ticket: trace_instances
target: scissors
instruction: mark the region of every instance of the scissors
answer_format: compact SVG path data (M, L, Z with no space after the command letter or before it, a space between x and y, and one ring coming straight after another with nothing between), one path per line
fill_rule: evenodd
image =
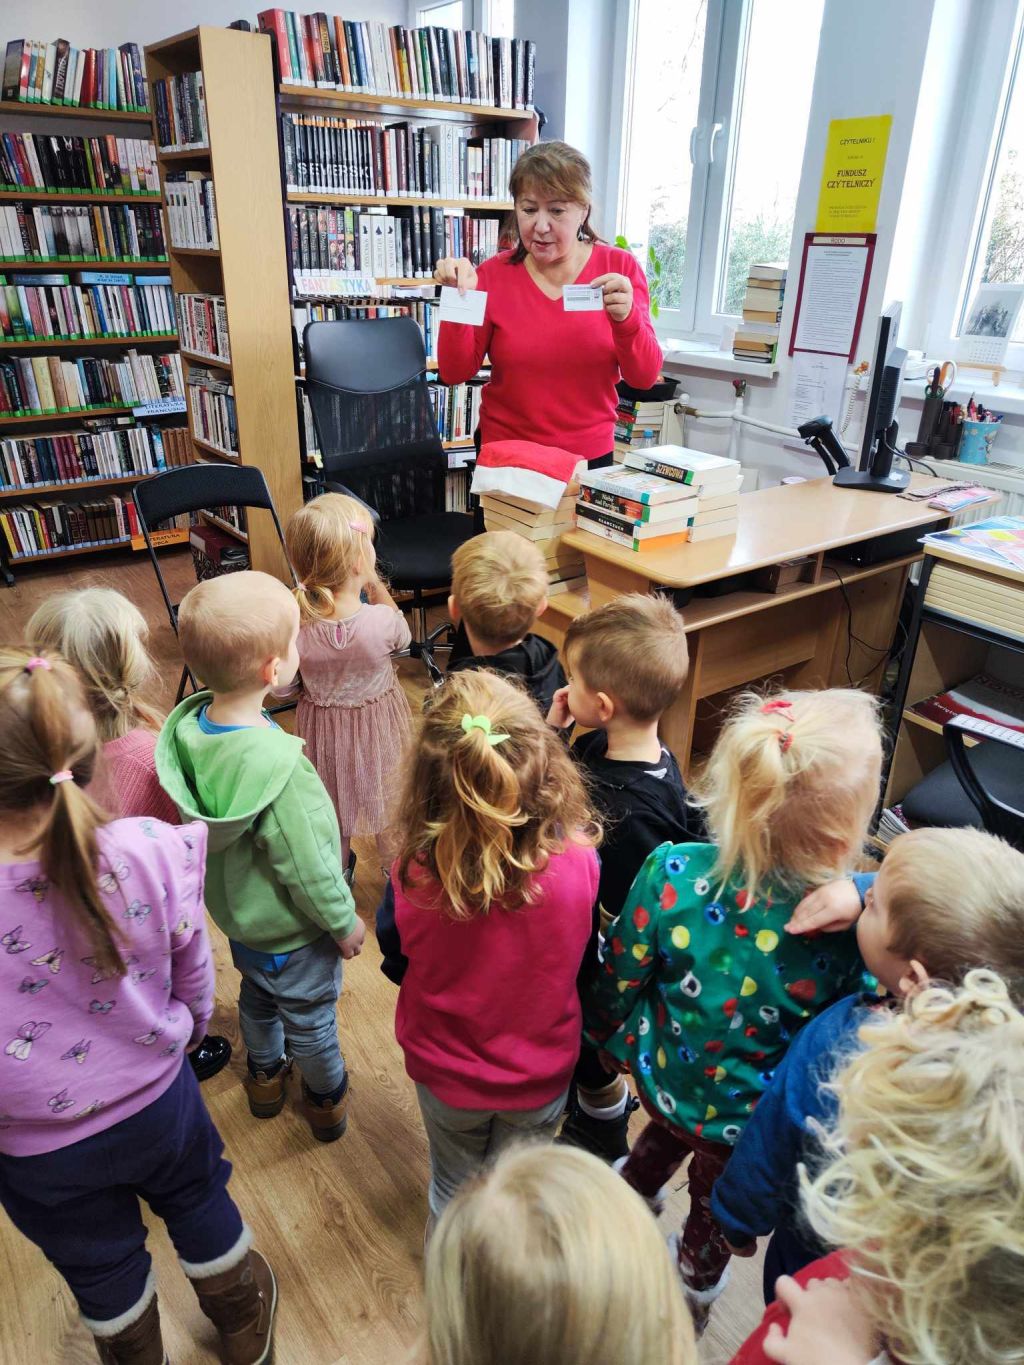
M937 366L931 371L925 393L926 398L935 397L942 398L956 381L958 371L954 361L944 361L941 367Z

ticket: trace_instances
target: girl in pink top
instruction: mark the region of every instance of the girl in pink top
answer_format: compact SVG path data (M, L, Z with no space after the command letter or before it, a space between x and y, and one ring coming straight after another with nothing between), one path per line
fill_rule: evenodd
M354 835L374 835L383 866L388 866L396 848L388 830L393 822L396 776L409 738L411 711L390 657L410 644L411 630L376 572L372 519L363 505L341 494L328 493L313 499L291 518L286 529L287 551L300 582L296 592L303 620L298 642L302 688L297 707L296 732L306 742L306 753L334 801L342 833L342 865L351 868L350 842Z
M430 1212L436 1218L462 1182L517 1136L554 1136L579 1051L582 1018L575 981L591 931L599 874L595 845L599 835L577 768L524 689L486 670L453 674L430 702L411 762L403 801L403 848L392 869L394 924L383 906L381 926L390 962L405 959L395 1025L409 1074L416 1084L431 1155Z
M618 380L644 390L657 380L663 356L650 320L648 284L632 253L600 243L591 225L591 177L589 164L579 152L562 142L543 142L529 148L517 161L510 179L519 244L475 268L467 259L446 258L438 262L434 277L442 284L487 292L485 319L480 327L444 322L439 329L438 354L441 381L450 385L470 379L488 357L492 374L483 394L479 429L483 443L521 438L566 449L590 461L612 452ZM597 311L565 311L562 287L575 284L599 287L603 306Z

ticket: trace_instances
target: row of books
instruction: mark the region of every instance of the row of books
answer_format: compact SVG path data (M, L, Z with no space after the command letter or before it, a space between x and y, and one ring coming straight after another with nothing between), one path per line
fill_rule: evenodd
M427 357L436 357L437 322L437 305L418 300L411 300L403 303L379 304L355 304L339 301L295 301L292 308L293 324L300 342L305 327L309 322L408 316L415 320L423 335Z
M10 506L0 513L0 527L12 561L28 559L62 550L129 544L141 531L133 502L126 496L113 495L104 499L85 502L29 503ZM186 527L188 517L175 519Z
M202 511L225 523L241 534L247 534L247 516L245 508L235 505L218 505ZM196 518L200 517L203 513L196 513Z
M673 445L629 452L622 466L581 473L576 515L578 528L634 551L664 549L690 542L698 542L736 533L741 470L737 461Z
M73 284L68 274L24 274L0 275L0 336L7 342L90 339L113 336L129 338L172 335L175 331L170 276L141 276L137 282L131 274L81 271Z
M121 358L81 357L71 360L48 354L0 359L0 417L80 413L98 407L123 407L132 408L174 400L185 402L181 366L178 353L152 354L128 350Z
M477 264L498 252L500 220L466 215L462 211L416 206L394 212L290 205L288 209L289 237L294 280L298 294L344 293L340 279L336 288L323 281L323 276L353 274L371 280L402 278L431 279L436 261L445 256L466 256ZM316 279L320 288L310 287Z
M67 204L55 205L16 203L0 206L0 254L5 262L65 261L74 262L137 260L141 262L167 260L160 207L152 204Z
M0 487L3 491L116 478L153 473L186 461L182 432L187 436L187 429L136 425L93 431L65 431L37 437L0 439Z
M31 39L15 39L7 42L2 81L2 99L27 103L115 110L148 112L144 65L138 45L128 42L117 48L77 48L62 38L49 43Z
M239 447L235 403L232 384L224 373L201 367L190 368L188 381L192 428L196 437L227 453L237 455Z
M787 267L781 263L756 263L750 266L743 309L743 322L737 326L733 344L733 358L757 363L773 364L776 358L787 273Z
M472 511L469 482L466 469L453 469L446 475L445 491L446 505L444 510L466 514Z
M175 150L205 148L209 146L209 133L206 113L202 70L167 77L153 81L153 104L159 144L163 150Z
M579 485L572 479L554 508L546 507L507 493L488 492L481 495L480 502L486 529L511 531L531 541L543 556L548 577L548 596L584 588L586 581L583 553L562 544L562 536L573 527L574 500Z
M307 15L284 9L268 9L257 15L260 28L272 36L282 82L348 91L510 108L533 108L535 75L535 44L529 40L491 37L483 33L428 26L412 28L369 21L350 21L321 12Z
M165 176L165 201L170 239L172 247L214 250L219 249L219 242L214 195L214 182L207 172L183 170L169 173Z
M176 296L179 341L182 347L199 355L230 361L230 351L225 300L222 296L193 293L184 293Z
M36 134L3 131L0 135L0 186L3 190L58 194L99 192L124 195L157 195L160 191L154 145L150 139L127 138L111 135L91 137Z
M428 387L441 439L446 442L464 441L472 437L478 424L484 383L478 379L450 386L432 382Z

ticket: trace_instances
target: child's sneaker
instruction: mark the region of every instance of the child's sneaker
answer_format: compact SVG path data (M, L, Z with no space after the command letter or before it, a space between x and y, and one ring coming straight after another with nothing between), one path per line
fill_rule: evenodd
M303 1079L302 1084L302 1109L314 1137L320 1142L334 1142L346 1132L349 1091L349 1078L346 1070L342 1085L336 1098L328 1097L322 1099L315 1097Z
M276 1069L272 1071L255 1070L249 1061L243 1081L248 1099L250 1111L254 1117L265 1119L277 1116L284 1107L286 1096L286 1081L291 1068L291 1062L283 1056Z
M613 1119L604 1120L595 1118L583 1111L577 1097L573 1097L568 1115L556 1140L560 1143L586 1150L610 1164L629 1155L628 1128L631 1115L639 1106L639 1100L630 1094L627 1099L624 1111Z

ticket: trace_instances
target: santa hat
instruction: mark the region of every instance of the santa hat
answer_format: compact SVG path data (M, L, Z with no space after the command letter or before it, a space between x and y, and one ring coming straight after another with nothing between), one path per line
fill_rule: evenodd
M578 468L586 463L577 455L558 448L521 440L509 440L484 444L475 467L471 488L473 494L506 494L545 508L555 508L566 492L568 486L575 481Z

